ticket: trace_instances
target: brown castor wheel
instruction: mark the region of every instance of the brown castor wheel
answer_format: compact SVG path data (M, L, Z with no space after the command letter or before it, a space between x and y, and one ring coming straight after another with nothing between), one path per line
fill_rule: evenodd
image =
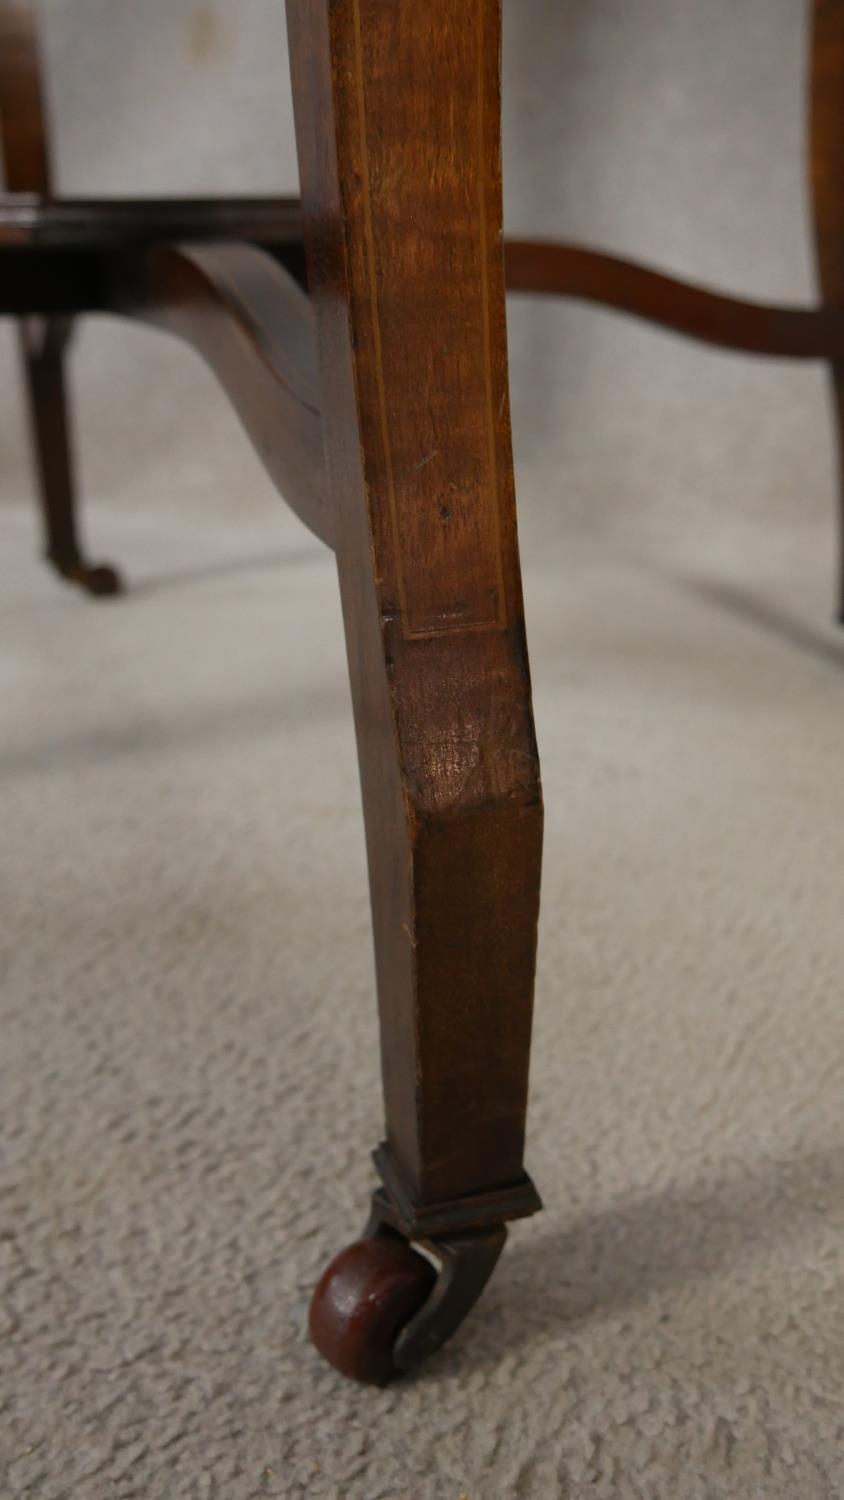
M112 566L105 564L90 565L78 558L67 560L50 556L49 561L63 579L75 583L91 596L103 598L117 595L123 592L124 585L120 573Z
M344 1250L331 1263L317 1285L311 1302L309 1323L312 1340L324 1357L345 1377L384 1386L401 1374L416 1369L447 1342L472 1310L488 1282L507 1240L507 1225L499 1221L422 1236L419 1241L432 1255L437 1268L411 1247L414 1224L405 1220L383 1187L375 1191L364 1237ZM530 1183L531 1205L540 1202Z
M309 1327L312 1340L323 1357L343 1375L360 1382L384 1386L403 1372L394 1360L394 1347L401 1332L428 1299L437 1278L435 1269L400 1236L383 1231L357 1241L342 1251L328 1266L315 1289L310 1306Z

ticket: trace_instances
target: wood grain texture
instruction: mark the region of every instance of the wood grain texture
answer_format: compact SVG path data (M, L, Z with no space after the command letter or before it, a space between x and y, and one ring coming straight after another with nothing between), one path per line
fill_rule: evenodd
M287 0L304 216L318 327L329 481L337 503L337 550L358 741L370 870L389 1151L415 1204L458 1199L521 1179L541 855L542 805L530 696L516 536L505 337L500 174L500 14L496 0L377 3L371 0Z
M357 116L366 287L370 304L371 360L398 601L404 632L412 636L505 624L494 403L491 376L490 250L487 243L486 160L489 146L483 7L476 7L467 18L455 6L429 34L430 46L419 47L419 28L409 25L401 5L385 8L376 31L366 0L355 0L352 7L354 99L349 101ZM425 217L419 215L420 182L410 153L416 141L436 167L426 186ZM486 442L477 443L475 427L483 418ZM458 154L450 148L457 137L467 144ZM444 429L450 436L446 447L439 440Z
M809 74L810 117L810 167L817 266L823 305L837 312L844 308L844 3L840 0L814 0L813 9ZM839 526L838 619L844 622L844 357L833 358L831 369L832 398L838 445Z

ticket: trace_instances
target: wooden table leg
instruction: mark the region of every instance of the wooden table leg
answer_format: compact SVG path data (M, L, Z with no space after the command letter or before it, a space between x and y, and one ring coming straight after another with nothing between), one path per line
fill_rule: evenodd
M543 815L532 711L516 533L505 330L500 161L500 0L287 0L300 172L319 344L329 478L337 514L337 552L357 733L370 871L386 1112L386 1143L376 1155L384 1186L370 1230L370 1277L365 1246L335 1298L348 1258L329 1270L314 1305L312 1326L324 1352L349 1373L365 1375L370 1352L380 1380L440 1343L490 1271L503 1239L502 1223L540 1206L523 1161ZM390 1347L407 1315L405 1280L413 1277L410 1238L441 1248L447 1271L430 1297L426 1264L420 1257L412 1357L391 1363ZM385 1238L402 1261L395 1315L386 1335L369 1327L366 1310L378 1296ZM353 1327L342 1322L352 1283Z
M826 308L840 310L844 307L844 0L813 0L809 75L811 182L817 260L822 301ZM831 368L833 398L839 458L839 574L838 619L844 623L844 362L832 361Z
M109 564L87 562L80 546L77 529L75 488L65 376L65 351L70 331L69 323L26 318L20 326L20 344L28 408L31 439L44 532L45 556L61 577L79 585L91 595L103 598L121 592L122 584L119 573Z

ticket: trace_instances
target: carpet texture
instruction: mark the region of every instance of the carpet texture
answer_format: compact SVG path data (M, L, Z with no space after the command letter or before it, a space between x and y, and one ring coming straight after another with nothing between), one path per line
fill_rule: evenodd
M10 337L0 337L0 1495L3 1500L586 1500L840 1500L844 1492L844 877L844 642L833 627L833 452L823 374L701 351L592 310L512 302L510 310L514 418L527 611L548 814L528 1162L547 1202L543 1216L517 1227L486 1297L456 1338L419 1376L382 1393L345 1386L308 1347L307 1298L322 1265L362 1225L381 1118L369 919L355 758L334 563L281 507L211 379L187 352L150 332L92 323L73 355L90 550L126 567L130 594L103 606L79 598L36 563L36 531ZM800 194L800 7L792 1L523 0L507 8L509 224L594 238L760 295L808 297L810 257ZM46 8L62 133L62 180L76 191L281 188L274 154L287 117L270 90L284 63L280 4L259 0L244 27L237 4L65 0ZM171 28L158 90L147 85L159 57L141 11ZM250 80L258 67L266 129L251 156ZM227 97L221 52L240 37L238 88Z

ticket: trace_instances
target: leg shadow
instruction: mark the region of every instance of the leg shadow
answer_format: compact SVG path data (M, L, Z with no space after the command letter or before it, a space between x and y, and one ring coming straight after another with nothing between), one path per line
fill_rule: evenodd
M825 1232L829 1242L840 1238L844 1215L844 1150L840 1144L777 1160L768 1160L707 1175L691 1185L632 1196L596 1214L573 1220L561 1231L537 1232L509 1247L509 1274L500 1275L484 1302L498 1355L557 1336L564 1326L574 1330L588 1321L613 1319L651 1301L662 1308L662 1320L669 1321L676 1294L729 1270L746 1266L789 1243L798 1243Z

